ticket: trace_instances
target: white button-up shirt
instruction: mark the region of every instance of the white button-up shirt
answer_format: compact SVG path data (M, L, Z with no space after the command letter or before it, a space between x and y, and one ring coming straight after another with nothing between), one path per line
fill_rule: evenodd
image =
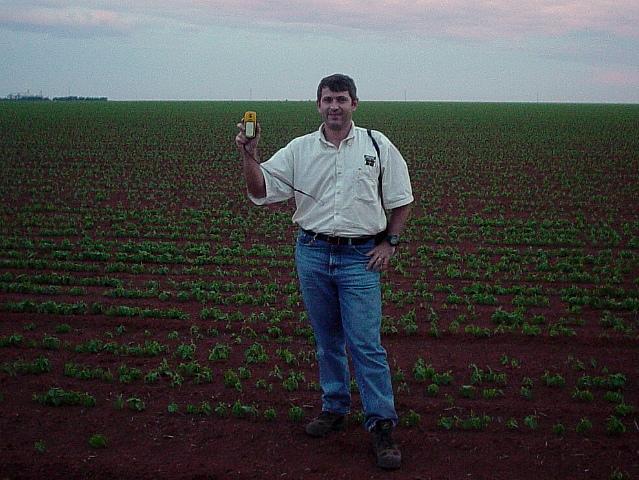
M386 228L386 215L384 209L390 210L410 203L414 200L407 165L397 148L381 132L371 131L380 148L381 162L366 129L353 125L348 135L337 148L324 137L322 125L318 131L296 138L262 164L266 186L266 198L249 197L258 206L287 200L295 196L296 210L291 220L303 229L334 236L354 237L378 234ZM380 196L380 167L383 205Z

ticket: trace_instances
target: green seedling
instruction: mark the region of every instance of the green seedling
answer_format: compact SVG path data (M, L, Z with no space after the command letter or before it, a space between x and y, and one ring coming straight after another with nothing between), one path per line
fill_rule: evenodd
M505 426L510 430L515 430L519 429L519 425L516 419L511 417L506 421Z
M290 420L297 423L302 421L305 417L305 413L302 407L296 406L291 406L288 413L288 416Z
M263 417L268 421L274 421L277 417L277 413L275 409L271 407L266 409L263 413Z
M400 424L406 427L413 427L418 426L421 420L421 415L413 410L411 408L406 414L401 417Z
M539 425L539 421L538 416L534 415L529 415L523 418L525 419L523 420L524 424L532 430L536 430L537 429Z
M558 436L562 436L564 435L566 430L565 426L561 423L556 423L558 424L553 425L552 429L554 434Z
M432 379L436 372L434 368L430 364L426 364L424 360L420 356L415 363L412 370L415 380L422 382Z
M133 397L129 397L126 401L128 408L134 411L141 412L145 410L146 409L146 405L144 401L140 398L136 396L131 396Z
M440 388L437 384L431 383L426 389L426 395L430 397L434 397L438 395Z
M462 385L459 389L459 393L461 397L466 398L474 398L476 395L476 388L472 385Z
M96 402L95 398L89 394L75 391L65 391L64 389L57 387L52 387L44 394L34 394L33 399L42 405L55 406L73 406L77 405L87 407L91 407L95 406Z
M214 409L215 414L218 416L223 418L228 417L229 413L230 405L226 403L222 402L218 402L218 403Z
M572 396L572 398L579 401L584 402L592 402L594 399L594 395L588 390L581 390L577 388L573 391Z
M588 433L592 428L593 427L592 423L589 419L585 418L581 418L579 422L577 424L575 429L577 433L584 434Z
M225 386L227 387L236 389L238 391L242 391L241 381L236 371L232 369L227 369L224 373L223 381Z
M102 449L107 447L107 439L104 435L100 434L94 434L89 438L88 442L91 448L98 449Z
M622 421L622 420L617 417L613 415L607 418L606 425L606 431L608 435L614 436L618 436L626 432L626 427Z
M239 399L234 402L231 408L231 412L234 417L239 418L243 418L250 417L254 418L258 416L259 413L257 409L254 405L246 405L241 403Z
M633 414L636 410L634 406L622 402L615 406L614 413L615 415L623 417Z
M231 352L231 347L223 343L217 343L209 352L208 360L213 361L221 361L228 360L230 356Z

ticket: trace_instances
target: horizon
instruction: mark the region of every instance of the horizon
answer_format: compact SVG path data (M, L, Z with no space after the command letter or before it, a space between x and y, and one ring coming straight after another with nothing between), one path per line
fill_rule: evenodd
M0 102L31 103L42 101L54 102L58 99L57 103L81 102L90 103L101 103L105 102L114 103L140 103L144 102L153 103L221 103L225 102L232 103L288 103L316 103L316 99L113 99L99 95L84 96L70 95L59 97L49 97L43 94L38 101L38 95L33 95L34 100L22 99L13 99L5 97L0 97ZM517 101L505 100L487 101L465 100L422 100L382 99L359 99L357 103L436 103L445 104L449 103L470 104L514 104L537 105L632 105L639 105L639 102L625 102L605 101L601 102L591 101ZM78 100L62 100L70 97Z

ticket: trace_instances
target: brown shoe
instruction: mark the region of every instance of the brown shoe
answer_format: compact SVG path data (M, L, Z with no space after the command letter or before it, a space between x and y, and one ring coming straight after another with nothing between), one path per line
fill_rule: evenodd
M397 445L392 438L393 423L389 420L379 420L375 425L372 431L374 435L374 441L373 445L377 461L377 466L383 469L390 470L399 469L401 465L401 453Z
M310 436L315 437L322 437L334 431L342 430L345 422L345 417L344 415L331 412L323 411L319 416L307 424L304 431Z

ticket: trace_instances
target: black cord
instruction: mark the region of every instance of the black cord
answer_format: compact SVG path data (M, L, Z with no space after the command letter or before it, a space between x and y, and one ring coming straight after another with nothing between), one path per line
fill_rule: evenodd
M319 203L323 203L322 201L317 199L312 195L301 190L297 189L284 178L272 172L270 172L263 167L261 163L257 161L253 154L247 149L245 144L243 144L243 148L249 158L257 164L263 172L265 172L274 178L280 181L290 188L295 192L299 193L306 196Z

